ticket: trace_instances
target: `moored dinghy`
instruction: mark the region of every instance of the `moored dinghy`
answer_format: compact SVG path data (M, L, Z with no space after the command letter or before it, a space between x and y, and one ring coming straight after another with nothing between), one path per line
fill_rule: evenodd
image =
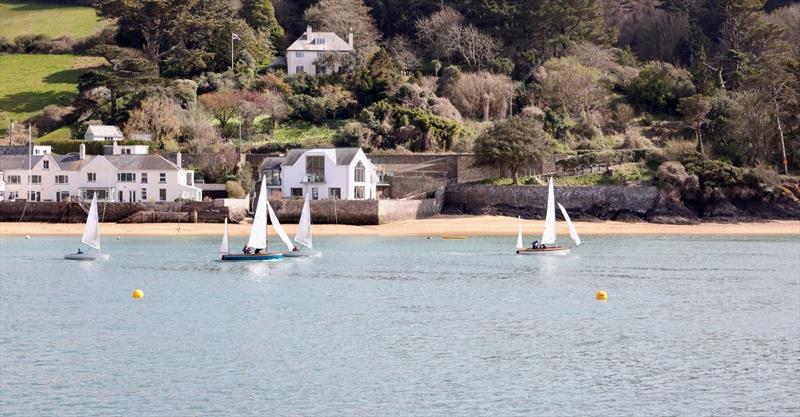
M241 254L233 254L227 253L222 255L222 261L240 261L263 260L279 260L284 256L279 253L261 253L262 250L266 251L268 246L267 241L267 206L266 179L262 179L256 210L251 228L251 233L245 248L257 251L253 253L245 252ZM228 251L227 242L227 220L226 218L225 229L225 233L220 250L224 250Z
M284 257L316 257L321 256L321 251L314 250L311 226L311 220L310 205L307 194L306 196L301 215L295 235L294 241L301 246L299 247L295 245L289 252L284 253Z
M88 214L81 242L87 245L92 249L87 252L80 250L76 253L64 255L64 259L71 260L93 261L104 260L108 260L111 255L101 253L100 244L100 234L96 195L93 195L91 205Z
M570 246L561 246L556 244L556 226L554 188L553 180L551 176L548 186L548 198L546 215L544 229L540 244L534 247L524 248L522 242L522 234L521 225L518 233L516 253L521 255L548 254L566 255L571 253ZM558 204L569 228L571 238L575 241L576 245L580 245L581 241L564 207L560 204Z

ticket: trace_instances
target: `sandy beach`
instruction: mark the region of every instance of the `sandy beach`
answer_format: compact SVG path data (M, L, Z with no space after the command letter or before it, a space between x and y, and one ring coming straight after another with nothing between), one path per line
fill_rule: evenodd
M318 236L422 236L439 237L449 235L478 236L511 236L517 234L518 220L510 217L494 216L451 216L441 215L426 219L406 221L374 226L330 225L314 225L314 234ZM581 235L789 235L800 236L800 221L774 221L758 223L705 223L698 225L665 225L661 224L614 222L576 222L576 227ZM104 236L190 236L221 235L223 226L219 224L183 224L169 223L147 224L127 224L105 223L100 226ZM14 223L0 223L0 236L52 236L81 235L84 224ZM523 229L526 235L532 236L541 233L543 220L522 220ZM249 224L229 224L230 236L244 236L249 234ZM567 234L566 225L559 221L558 233ZM296 225L288 224L284 228L291 236L294 232Z

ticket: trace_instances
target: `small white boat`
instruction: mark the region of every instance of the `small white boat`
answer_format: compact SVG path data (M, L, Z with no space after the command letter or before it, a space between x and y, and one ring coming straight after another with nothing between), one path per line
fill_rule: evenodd
M311 227L310 203L306 194L306 196L295 236L295 240L299 245L294 245L280 223L275 212L269 207L270 220L278 235L287 247L288 251L282 253L284 257L316 257L321 256L320 252L313 249Z
M88 214L81 242L92 248L84 253L80 248L78 252L64 255L64 259L69 260L92 261L108 260L110 255L101 253L100 240L100 234L96 195L93 195L91 205Z
M221 259L224 261L242 261L265 260L277 260L282 259L283 255L279 253L260 252L268 248L267 236L267 209L270 205L267 203L266 182L265 178L262 180L250 236L246 248L257 251L252 253L231 254L229 251L228 238L227 217L225 220L225 225L223 239L220 248L220 252L224 252Z
M520 255L533 255L542 254L567 255L571 253L570 246L561 246L556 244L556 226L554 188L552 176L549 180L548 191L548 200L544 230L541 240L536 247L525 247L523 243L522 228L520 221L516 246L516 253ZM570 236L578 247L581 243L580 238L564 207L559 202L558 206L569 228Z

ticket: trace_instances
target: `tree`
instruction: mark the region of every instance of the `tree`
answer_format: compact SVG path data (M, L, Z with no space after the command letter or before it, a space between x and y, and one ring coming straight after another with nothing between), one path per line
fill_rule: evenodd
M88 71L80 77L78 85L80 91L86 93L100 87L107 88L110 95L108 99L110 106L111 119L117 119L117 99L136 90L155 84L158 80L157 68L141 52L127 48L122 48L111 45L104 45L91 49L90 54L104 57L109 63L109 65Z
M224 130L228 123L236 114L239 101L235 90L228 88L223 88L215 92L199 96L199 100L207 110L209 110L220 123L220 127Z
M574 57L552 58L538 68L534 76L541 86L541 98L552 108L561 107L565 113L577 117L582 112L596 109L604 105L608 96L608 91L601 82L602 73L598 69L587 67L581 64Z
M348 39L349 32L354 34L354 47L358 53L365 53L377 47L382 35L375 25L374 21L371 16L371 9L361 0L321 0L307 9L304 14L304 20L316 30L334 32L344 39Z
M526 165L532 163L541 163L547 154L550 138L544 131L540 124L530 119L518 117L513 117L496 123L476 139L474 149L476 156L476 162L481 165L485 165L511 169L513 184L518 185L518 172Z
M134 132L140 132L149 133L160 149L171 152L176 151L178 147L175 140L180 134L182 110L178 104L168 98L162 97L148 97L143 101L138 109L134 110L129 113L129 118L124 128L128 136Z
M695 94L695 88L690 75L686 70L680 69L666 63L656 61L648 64L643 68L637 77L633 79L628 88L628 95L630 100L644 110L669 113L674 111L680 99Z
M426 45L431 54L438 58L451 58L456 59L475 69L481 69L488 65L495 57L500 47L494 38L484 33L471 24L466 24L463 16L453 8L445 6L441 10L426 18L422 18L417 21L417 35L421 43Z
M255 30L262 33L268 33L272 45L281 45L284 40L284 30L278 22L275 16L275 10L270 0L242 0L242 5L239 11L239 15L243 19Z
M697 94L692 96L680 99L678 107L678 111L683 114L688 126L694 131L697 144L697 151L705 157L705 152L701 134L703 125L708 121L707 116L712 107L711 98L707 96Z
M442 65L441 61L437 59L433 59L432 61L431 59L431 65L435 72L435 76L438 77L438 72L442 69Z
M333 119L335 119L338 111L345 109L357 103L354 98L354 96L350 91L346 90L339 85L326 85L321 88L322 102L326 111L331 113Z
M605 28L603 6L599 0L543 0L536 13L540 20L537 33L540 46L549 56L560 56L564 50L574 43L586 40L600 44L606 44L613 38Z
M492 118L505 118L508 114L508 107L513 95L513 83L509 76L482 71L480 72L463 74L448 91L447 96L455 107L464 115L482 119L486 121Z

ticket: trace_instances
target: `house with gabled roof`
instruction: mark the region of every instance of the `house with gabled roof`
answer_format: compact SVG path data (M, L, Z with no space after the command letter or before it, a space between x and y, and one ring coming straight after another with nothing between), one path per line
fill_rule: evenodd
M117 126L107 125L91 125L88 126L84 136L84 140L101 141L118 141L124 139L122 131Z
M294 42L287 49L287 55L286 57L288 74L305 73L311 75L316 75L317 71L316 60L325 53L334 53L341 54L348 53L353 51L353 33L348 34L348 41L345 41L334 32L314 32L311 26L307 26L307 30ZM334 71L338 71L338 66Z
M330 149L318 148L316 149L293 149L288 152L285 158L280 164L280 185L283 197L301 198L307 195L311 199L377 199L376 189L378 178L375 168L361 148L334 148ZM262 163L262 174L269 175L270 171L274 172L276 160L270 159Z

